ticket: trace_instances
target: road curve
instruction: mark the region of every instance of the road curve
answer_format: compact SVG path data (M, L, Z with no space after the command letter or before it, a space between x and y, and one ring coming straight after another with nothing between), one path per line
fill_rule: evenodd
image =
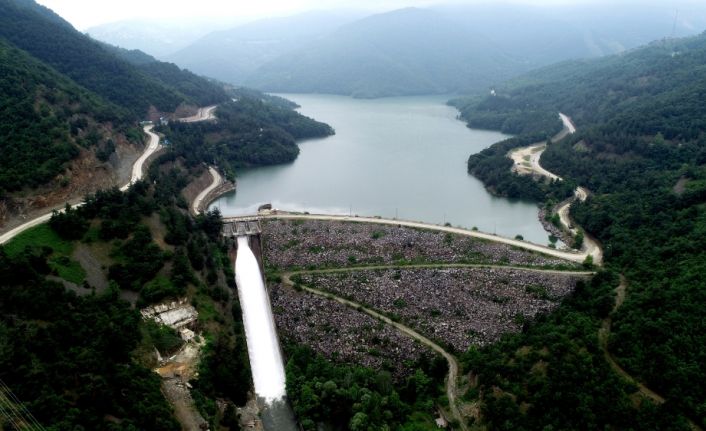
M207 107L199 108L196 114L192 116L178 119L179 122L183 122L188 123L204 121L212 120L216 119L215 115L215 111L218 105L213 105Z
M133 167L130 182L120 188L121 191L125 191L133 184L137 181L142 178L144 162L159 148L159 136L152 132L153 125L143 127L144 132L150 137L150 141L147 147L143 153L134 164ZM52 211L35 218L1 235L0 236L0 245L5 244L16 236L25 231L38 225L48 222L52 215ZM72 206L75 208L82 205L82 202Z
M554 180L562 181L563 179L555 174L543 168L540 164L540 158L546 148L546 143L539 143L516 149L507 154L514 162L512 170L522 175L531 175L548 178ZM575 198L562 206L557 210L561 223L574 235L578 234L578 229L574 227L570 219L569 214L570 205L576 200L585 201L588 196L588 190L583 187L577 187L574 194ZM584 235L583 251L585 256L591 255L594 263L598 265L602 264L603 258L603 253L601 248L597 241L588 235ZM568 135L576 132L576 128L571 119L563 113L558 114L565 128L551 140L555 142L563 138Z
M315 295L334 300L346 306L360 311L393 327L402 333L416 340L429 347L444 357L448 363L449 369L446 381L446 392L448 399L451 412L463 431L468 429L458 408L457 401L457 390L456 386L459 372L459 365L457 359L436 343L403 324L394 321L382 314L353 301L316 289L306 286L302 286L303 290ZM289 286L293 286L294 284L291 279L292 273L286 273L282 275L283 283Z
M149 136L150 140L142 155L137 160L133 165L130 181L119 189L124 192L133 184L141 179L144 174L144 165L147 159L157 151L160 147L160 141L159 136L152 131L154 125L147 125L142 130ZM0 245L6 243L19 234L29 229L38 225L49 221L53 211L37 217L1 235L0 236ZM215 112L217 105L201 108L200 107L196 115L182 119L179 121L192 122L204 121L216 119ZM81 202L73 207L82 206Z
M602 322L598 334L598 338L599 346L603 353L605 359L613 371L629 382L636 386L639 393L645 397L650 399L656 404L663 404L667 401L665 398L652 390L631 375L623 368L618 363L613 355L609 352L609 342L612 325L612 318L624 302L627 296L627 281L621 273L619 286L615 290L616 295L614 305L611 312ZM701 427L691 418L684 416L692 430L697 431L703 431Z
M574 262L582 263L589 254L582 252L559 250L530 242L508 238L473 230L449 226L444 226L421 222L371 217L360 217L339 215L284 213L279 213L256 215L258 216L225 217L223 221L228 222L241 220L264 219L306 220L342 221L346 222L369 223L386 225L401 226L445 232L501 243L536 252Z
M159 146L160 141L159 136L152 131L154 125L149 125L144 127L143 131L149 136L150 140L144 152L136 161L133 166L130 182L120 188L121 191L126 191L131 185L143 178L143 167L146 160L159 149L160 145Z
M192 204L192 209L194 214L198 214L201 212L199 209L203 201L209 193L222 184L223 180L221 176L217 170L213 167L209 165L209 171L211 175L212 179L212 183L205 189L200 192L194 200Z

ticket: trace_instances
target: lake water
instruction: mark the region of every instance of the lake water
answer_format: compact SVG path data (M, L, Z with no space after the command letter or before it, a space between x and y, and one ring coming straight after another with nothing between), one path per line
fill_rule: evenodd
M542 244L547 244L547 234L539 223L535 204L493 197L484 188L481 182L467 173L466 164L468 156L508 137L500 133L468 129L457 117L457 110L445 105L445 97L410 97L361 100L341 96L288 94L283 96L300 104L300 113L331 125L336 131L336 136L300 142L300 156L290 164L244 170L238 173L237 190L218 199L210 207L219 207L224 216L255 214L260 204L270 203L277 209L317 213L377 216L460 226L511 237L520 234L527 240Z

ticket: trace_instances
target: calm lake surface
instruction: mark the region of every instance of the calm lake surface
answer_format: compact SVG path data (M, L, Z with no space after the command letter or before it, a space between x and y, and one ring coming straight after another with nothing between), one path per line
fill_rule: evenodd
M242 170L238 174L237 191L223 196L210 206L219 208L224 216L255 214L259 205L270 202L277 209L332 214L353 214L420 221L441 224L445 222L510 237L520 234L527 240L542 244L547 244L547 235L538 220L536 205L490 196L480 181L467 174L466 163L468 156L508 137L500 133L468 129L463 122L456 119L458 111L445 105L445 97L412 97L359 100L343 96L286 94L282 96L299 103L301 113L330 125L336 130L336 136L300 142L300 156L290 164Z

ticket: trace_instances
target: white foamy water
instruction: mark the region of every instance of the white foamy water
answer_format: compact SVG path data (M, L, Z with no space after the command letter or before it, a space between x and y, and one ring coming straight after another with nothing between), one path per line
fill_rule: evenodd
M285 376L282 359L270 304L257 260L249 246L248 237L238 237L238 249L235 265L236 281L242 312L248 350L254 385L256 394L269 403L276 400L283 399L286 394L285 385Z

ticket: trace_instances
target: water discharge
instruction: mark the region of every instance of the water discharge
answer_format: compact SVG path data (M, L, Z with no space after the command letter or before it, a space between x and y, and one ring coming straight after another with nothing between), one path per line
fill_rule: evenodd
M248 237L243 236L237 238L238 246L235 266L236 282L241 306L255 393L268 404L283 400L286 394L285 385L285 376L280 348L269 301L258 262L249 245Z

